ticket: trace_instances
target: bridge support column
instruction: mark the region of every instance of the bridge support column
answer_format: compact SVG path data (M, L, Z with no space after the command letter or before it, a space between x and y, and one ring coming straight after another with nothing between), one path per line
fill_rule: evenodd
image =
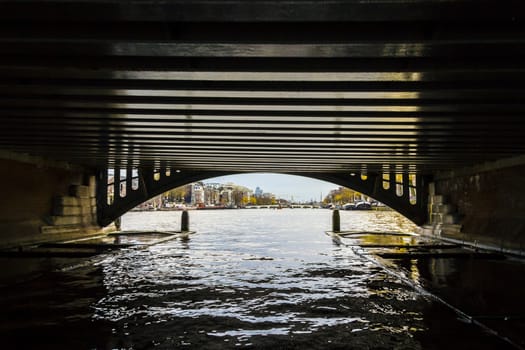
M525 157L518 157L447 172L435 173L434 182L430 187L429 207L430 215L430 225L425 226L425 232L451 239L462 241L475 245L488 247L499 250L513 252L521 254L525 247Z
M0 204L0 247L5 248L53 240L68 239L98 233L100 229L96 222L94 213L96 209L94 199L95 171L70 164L25 155L2 151L0 155L0 182L3 186Z

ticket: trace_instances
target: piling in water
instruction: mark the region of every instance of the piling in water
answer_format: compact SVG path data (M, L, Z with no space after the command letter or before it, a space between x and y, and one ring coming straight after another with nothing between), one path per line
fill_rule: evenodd
M334 211L333 209L332 222L332 232L340 232L340 219L339 210L335 209Z
M185 232L189 231L189 215L187 211L185 209L182 213L181 218L181 232Z

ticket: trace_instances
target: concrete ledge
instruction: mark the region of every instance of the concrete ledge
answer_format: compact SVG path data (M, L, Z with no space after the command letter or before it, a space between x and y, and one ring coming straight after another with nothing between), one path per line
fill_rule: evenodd
M49 234L54 234L75 233L79 233L82 229L76 225L63 225L61 226L42 226L41 229L41 233L46 235Z
M462 226L455 224L439 224L437 225L427 225L420 227L418 233L425 236L437 237L446 241L454 243L458 243L475 248L479 248L492 251L497 251L502 253L522 256L525 253L522 248L510 245L504 243L510 243L498 239L497 237L489 237L471 234L462 232Z
M113 224L103 228L96 226L90 226L84 227L74 226L79 230L76 230L72 227L67 225L63 226L55 232L52 231L26 237L17 237L12 240L8 240L0 241L0 249L15 249L22 248L26 246L32 246L43 243L52 242L58 242L70 240L74 240L86 238L86 239L103 234L105 234L116 231L116 228Z

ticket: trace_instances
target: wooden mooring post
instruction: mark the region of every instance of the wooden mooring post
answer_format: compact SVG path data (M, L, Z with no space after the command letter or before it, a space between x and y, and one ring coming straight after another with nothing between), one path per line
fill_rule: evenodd
M332 232L340 232L340 217L338 208L333 210L332 221Z
M181 232L188 232L189 230L189 215L187 210L185 210L182 212L181 219Z

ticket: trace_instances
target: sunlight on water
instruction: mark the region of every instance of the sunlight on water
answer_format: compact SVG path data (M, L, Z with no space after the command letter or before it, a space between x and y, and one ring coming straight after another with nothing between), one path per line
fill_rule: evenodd
M107 296L96 303L95 319L116 322L129 322L127 328L133 328L132 333L141 332L152 324L179 324L180 329L199 329L205 333L185 333L184 340L188 345L203 341L203 337L223 338L249 345L255 341L266 343L269 337L284 336L310 337L314 334L336 328L352 333L368 331L410 335L413 329L421 329L420 316L417 311L407 314L405 308L397 308L392 300L405 303L409 300L416 301L418 297L415 292L385 274L381 269L344 248L334 245L324 232L330 225L331 211L310 209L278 210L244 210L190 211L191 229L198 231L187 239L177 239L139 251L133 251L110 257L99 263L103 268ZM345 229L412 232L416 227L393 212L343 212L342 219ZM148 212L144 213L129 213L122 218L123 230L175 230L180 224L180 212ZM379 320L388 314L392 319L387 322Z
M382 259L369 253L383 248L368 248L354 244L418 244L414 225L394 212L356 211L341 212L341 228L352 233L340 239L341 246L324 233L331 227L332 211L321 209L239 210L190 211L190 226L196 233L182 235L155 245L106 251L85 259L44 258L17 260L4 259L2 311L9 322L0 323L0 334L13 349L172 349L176 348L207 349L251 348L262 349L461 349L502 349L502 343L465 319L460 323L457 314L421 291L429 285L446 291L466 281L470 287L462 293L455 289L449 295L461 297L464 304L483 309L491 305L512 305L512 300L500 297L497 303L486 303L485 298L493 296L492 289L473 298L476 292L486 287L485 278L488 272L501 277L503 272L484 261L463 263L448 259ZM180 211L130 212L123 217L123 230L154 231L176 231L180 226ZM132 236L105 237L102 241L119 239L123 243L147 238ZM522 298L521 288L501 290ZM524 269L517 267L509 276L521 275ZM19 273L13 284L7 282ZM149 233L148 237L166 237Z

